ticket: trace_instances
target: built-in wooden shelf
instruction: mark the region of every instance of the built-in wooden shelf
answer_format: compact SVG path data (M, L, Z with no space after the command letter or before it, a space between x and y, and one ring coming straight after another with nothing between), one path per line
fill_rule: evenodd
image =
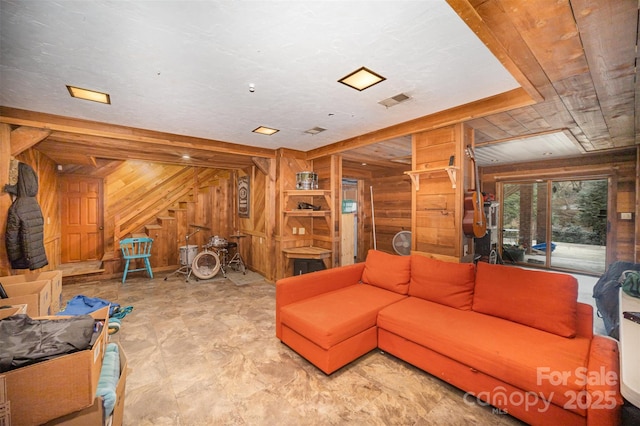
M331 206L331 190L322 190L318 189L316 190L284 190L285 200L285 205L288 198L293 197L317 197L321 196L325 198L328 206Z
M327 258L331 255L332 251L324 248L309 246L311 247L296 247L286 248L282 250L285 255L288 259L322 259Z
M314 197L324 197L327 206L332 206L331 194L331 190L323 190L318 189L314 190L284 190L284 204L285 208L289 205L289 198L307 198L311 197L311 202ZM289 217L323 217L327 218L329 228L331 226L330 222L331 210L297 209L286 209L283 212L284 220L284 224L286 227Z
M284 211L285 216L319 217L330 215L332 213L329 211L322 210L302 209L293 209Z
M424 169L407 171L403 172L408 175L411 179L415 187L415 190L418 191L420 183L420 176L426 174L434 174L446 172L448 175L451 182L452 188L456 188L456 176L458 168L454 166L449 166L445 167L430 168Z

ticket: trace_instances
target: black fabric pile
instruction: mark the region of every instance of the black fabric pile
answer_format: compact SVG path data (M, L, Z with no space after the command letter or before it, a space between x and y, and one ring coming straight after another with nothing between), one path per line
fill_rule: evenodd
M88 315L77 316L66 319L49 320L45 319L32 319L28 315L20 314L0 320L0 373L57 357L90 348L94 340L99 334L101 327L96 327L95 319Z

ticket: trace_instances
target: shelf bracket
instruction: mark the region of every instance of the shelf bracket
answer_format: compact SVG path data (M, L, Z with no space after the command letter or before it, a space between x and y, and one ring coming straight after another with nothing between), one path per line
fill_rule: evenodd
M446 171L451 183L452 188L456 189L457 173L457 167L453 166L447 166L449 167L436 168L420 170L414 170L403 172L410 177L415 187L415 190L418 191L420 184L420 174L430 174L438 172Z
M447 172L452 185L452 188L456 189L456 180L457 170L455 167L451 166L449 167L447 167L446 170Z
M419 174L409 173L411 172L406 172L404 173L408 174L412 181L414 185L416 191L420 190L419 189L419 182L420 184Z

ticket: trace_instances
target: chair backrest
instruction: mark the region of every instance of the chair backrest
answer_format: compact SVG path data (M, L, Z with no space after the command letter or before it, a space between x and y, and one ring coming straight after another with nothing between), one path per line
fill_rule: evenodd
M124 258L136 258L149 257L151 254L151 249L153 241L152 238L145 237L143 238L127 238L120 241L120 246Z

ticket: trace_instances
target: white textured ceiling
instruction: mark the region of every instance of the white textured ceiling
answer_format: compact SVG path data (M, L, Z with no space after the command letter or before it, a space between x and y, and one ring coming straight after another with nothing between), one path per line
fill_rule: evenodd
M285 147L305 151L516 88L518 84L443 0L403 1L4 1L0 1L0 105L140 128L269 148ZM388 78L383 82L361 93L336 81L363 65ZM110 93L111 106L70 98L66 84ZM377 102L402 92L412 99L388 109ZM254 134L250 131L261 125L281 129L273 137ZM318 126L328 130L318 135L307 135L303 131ZM255 92L249 92L249 84L255 84Z

